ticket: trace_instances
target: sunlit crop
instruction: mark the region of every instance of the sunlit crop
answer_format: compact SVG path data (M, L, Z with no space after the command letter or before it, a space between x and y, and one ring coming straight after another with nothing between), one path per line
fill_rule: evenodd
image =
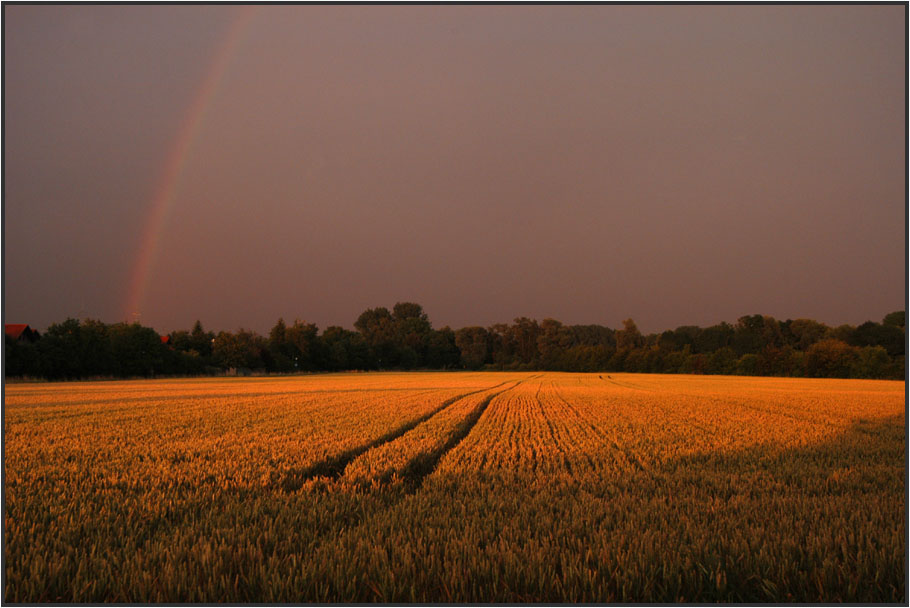
M497 601L604 602L653 601L906 601L904 382L883 381L558 373L374 373L279 377L7 385L5 401L4 601L135 602Z

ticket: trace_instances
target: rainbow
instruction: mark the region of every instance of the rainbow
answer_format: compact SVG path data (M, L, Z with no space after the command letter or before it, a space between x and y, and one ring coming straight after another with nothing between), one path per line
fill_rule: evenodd
M215 52L210 66L199 88L185 113L175 140L169 152L148 211L140 241L140 246L130 276L131 278L123 315L128 321L135 320L142 310L152 268L155 262L161 237L175 200L180 180L192 145L199 133L208 109L226 72L232 58L252 19L255 6L244 6L239 10L227 29L223 38Z

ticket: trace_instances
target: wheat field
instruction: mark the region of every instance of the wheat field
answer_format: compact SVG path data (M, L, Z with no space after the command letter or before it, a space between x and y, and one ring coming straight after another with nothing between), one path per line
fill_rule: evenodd
M904 382L622 374L490 373L370 373L275 377L5 385L4 426L4 602L98 602L537 601L555 602L792 601L906 602L906 437Z

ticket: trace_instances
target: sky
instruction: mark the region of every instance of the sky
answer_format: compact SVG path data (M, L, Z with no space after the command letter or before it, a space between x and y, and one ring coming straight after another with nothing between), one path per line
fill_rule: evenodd
M278 318L349 327L366 308L420 302L435 326L489 325L523 316L616 327L631 316L643 332L732 321L747 313L857 324L903 308L906 290L905 239L905 6L382 6L4 5L3 320L43 329L68 317L140 322L161 332L190 328L198 318L207 329L268 331Z

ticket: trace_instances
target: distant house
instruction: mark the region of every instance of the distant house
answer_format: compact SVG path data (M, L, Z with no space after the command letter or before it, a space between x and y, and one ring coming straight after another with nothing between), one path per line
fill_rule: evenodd
M17 341L23 341L34 342L40 337L38 331L32 330L28 324L4 324L4 330L6 335Z
M161 336L160 337L161 343L165 345L170 345L170 336L168 335L163 335Z

